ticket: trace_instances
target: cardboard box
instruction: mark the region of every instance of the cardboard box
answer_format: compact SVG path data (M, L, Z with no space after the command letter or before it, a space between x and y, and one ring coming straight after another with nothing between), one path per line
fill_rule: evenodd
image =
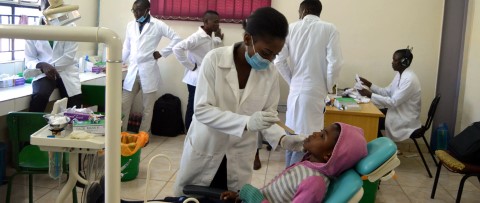
M93 123L90 121L74 121L73 124L73 130L76 131L84 131L89 133L98 134L105 134L105 120L103 119L97 121L97 123Z
M88 121L90 117L90 114L84 113L80 113L76 112L74 113L66 112L65 111L64 116L68 116L72 122L73 121L74 121L75 118L77 121Z

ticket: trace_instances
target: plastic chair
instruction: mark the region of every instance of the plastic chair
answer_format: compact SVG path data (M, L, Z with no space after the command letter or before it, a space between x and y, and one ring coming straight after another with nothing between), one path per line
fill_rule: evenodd
M430 106L428 113L428 117L426 123L418 129L413 132L410 137L413 141L422 160L425 167L430 178L432 178L432 175L427 164L418 144L416 139L421 138L422 138L435 164L435 165L439 166L428 143L425 137L425 133L430 127L437 108L438 104L440 100L440 95L437 95L433 100Z
M480 180L480 166L470 164L462 162L455 158L453 154L448 151L442 150L436 150L435 153L439 159L439 163L437 166L437 170L431 195L431 199L434 199L440 173L442 166L443 166L448 170L452 172L457 173L464 174L460 182L459 188L457 194L456 203L460 202L463 190L464 184L467 179L472 176L476 176Z
M105 110L105 86L91 85L83 85L81 86L82 92L82 96L83 104L88 106L92 106L97 105L98 107L98 112L104 112Z
M7 115L7 122L9 139L11 143L13 168L17 171L9 177L6 198L6 203L10 203L11 189L13 180L16 175L21 174L29 174L29 202L33 202L33 174L48 174L49 164L48 152L40 150L38 146L30 145L30 135L45 126L47 123L45 118L43 118L44 113L30 112L12 112ZM74 187L73 194L74 202L76 202L76 191Z

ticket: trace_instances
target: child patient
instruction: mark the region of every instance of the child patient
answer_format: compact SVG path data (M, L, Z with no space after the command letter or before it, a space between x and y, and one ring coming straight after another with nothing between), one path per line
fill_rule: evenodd
M290 166L272 180L269 184L262 188L258 189L249 184L244 185L238 193L231 191L223 192L220 198L225 201L231 201L251 203L270 202L280 203L287 202L296 202L307 203L322 202L327 191L330 179L338 176L346 170L352 167L361 159L367 155L367 144L362 129L354 126L342 123L334 123L320 132L315 132L303 141L303 149L306 153L302 161Z

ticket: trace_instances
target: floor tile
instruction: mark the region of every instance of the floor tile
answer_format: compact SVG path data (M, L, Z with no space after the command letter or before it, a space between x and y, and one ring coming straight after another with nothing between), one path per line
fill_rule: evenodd
M121 184L121 199L139 200L143 200L144 198L146 187L146 179L138 178L131 181L123 182ZM166 183L165 181L151 180L150 179L149 184L147 199L152 199L156 197L164 187Z
M410 202L410 201L406 194L405 194L400 186L390 185L386 185L382 182L379 189L376 194L376 200L374 200L378 203L405 203ZM369 191L364 191L367 192Z
M480 192L478 191L465 191L465 189L462 193L461 198L461 203L478 203L480 199ZM448 192L452 197L456 199L458 191L459 190L448 190Z
M432 188L427 188L413 187L405 186L401 186L401 187L407 196L408 196L412 203L429 202L442 202L449 203L454 202L454 201L453 197L449 194L448 194L446 190L441 187L438 187L436 193L435 199L430 199Z
M12 189L10 202L13 203L20 203L29 202L29 197L28 186L22 185L18 185L12 184ZM33 190L33 201L37 200L49 192L51 189L40 187L34 187ZM1 186L0 189L0 201L4 202L6 197L7 187L6 183L5 185Z

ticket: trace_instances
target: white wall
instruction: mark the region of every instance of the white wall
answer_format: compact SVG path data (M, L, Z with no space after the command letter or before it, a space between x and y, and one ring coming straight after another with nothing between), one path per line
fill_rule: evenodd
M81 17L82 18L75 22L77 26L82 26L95 27L97 26L98 8L98 4L100 0L64 0L65 4L79 5L79 10ZM94 55L96 51L96 43L79 42L79 48L77 52L77 57L85 55L85 54Z
M480 96L479 92L480 86L480 82L478 78L480 75L480 59L479 55L480 51L480 2L474 0L470 0L469 5L465 43L464 52L464 56L462 72L462 81L457 120L457 124L460 123L456 129L455 134L459 133L463 129L472 123L480 120L480 109L478 105L480 100Z
M342 1L328 0L323 0L323 10L320 18L335 24L340 32L342 48L345 61L339 81L339 87L353 86L354 75L357 73L377 84L387 86L395 74L391 68L391 60L393 52L397 49L404 48L408 45L413 46L414 59L411 68L415 70L420 79L422 87L422 121L426 120L429 104L434 97L440 45L441 29L444 1L432 0L426 0L422 1L414 0L394 1L390 0L370 0L366 1L346 0ZM124 37L127 22L134 19L130 11L133 0L102 0L100 7L100 26L111 28ZM159 60L162 78L165 82L160 88L159 95L169 92L180 97L185 108L188 92L185 84L180 81L183 75L183 68L177 61L174 56ZM284 14L291 23L298 19L298 7L300 0L272 0L272 6ZM197 22L175 21L164 21L170 26L183 38L194 32L201 23ZM221 24L222 30L225 34L225 46L241 40L243 31L239 24ZM282 80L282 95L280 103L285 104L288 93L288 88ZM167 45L170 40L162 40L160 44L159 49ZM87 14L83 11L82 16Z

